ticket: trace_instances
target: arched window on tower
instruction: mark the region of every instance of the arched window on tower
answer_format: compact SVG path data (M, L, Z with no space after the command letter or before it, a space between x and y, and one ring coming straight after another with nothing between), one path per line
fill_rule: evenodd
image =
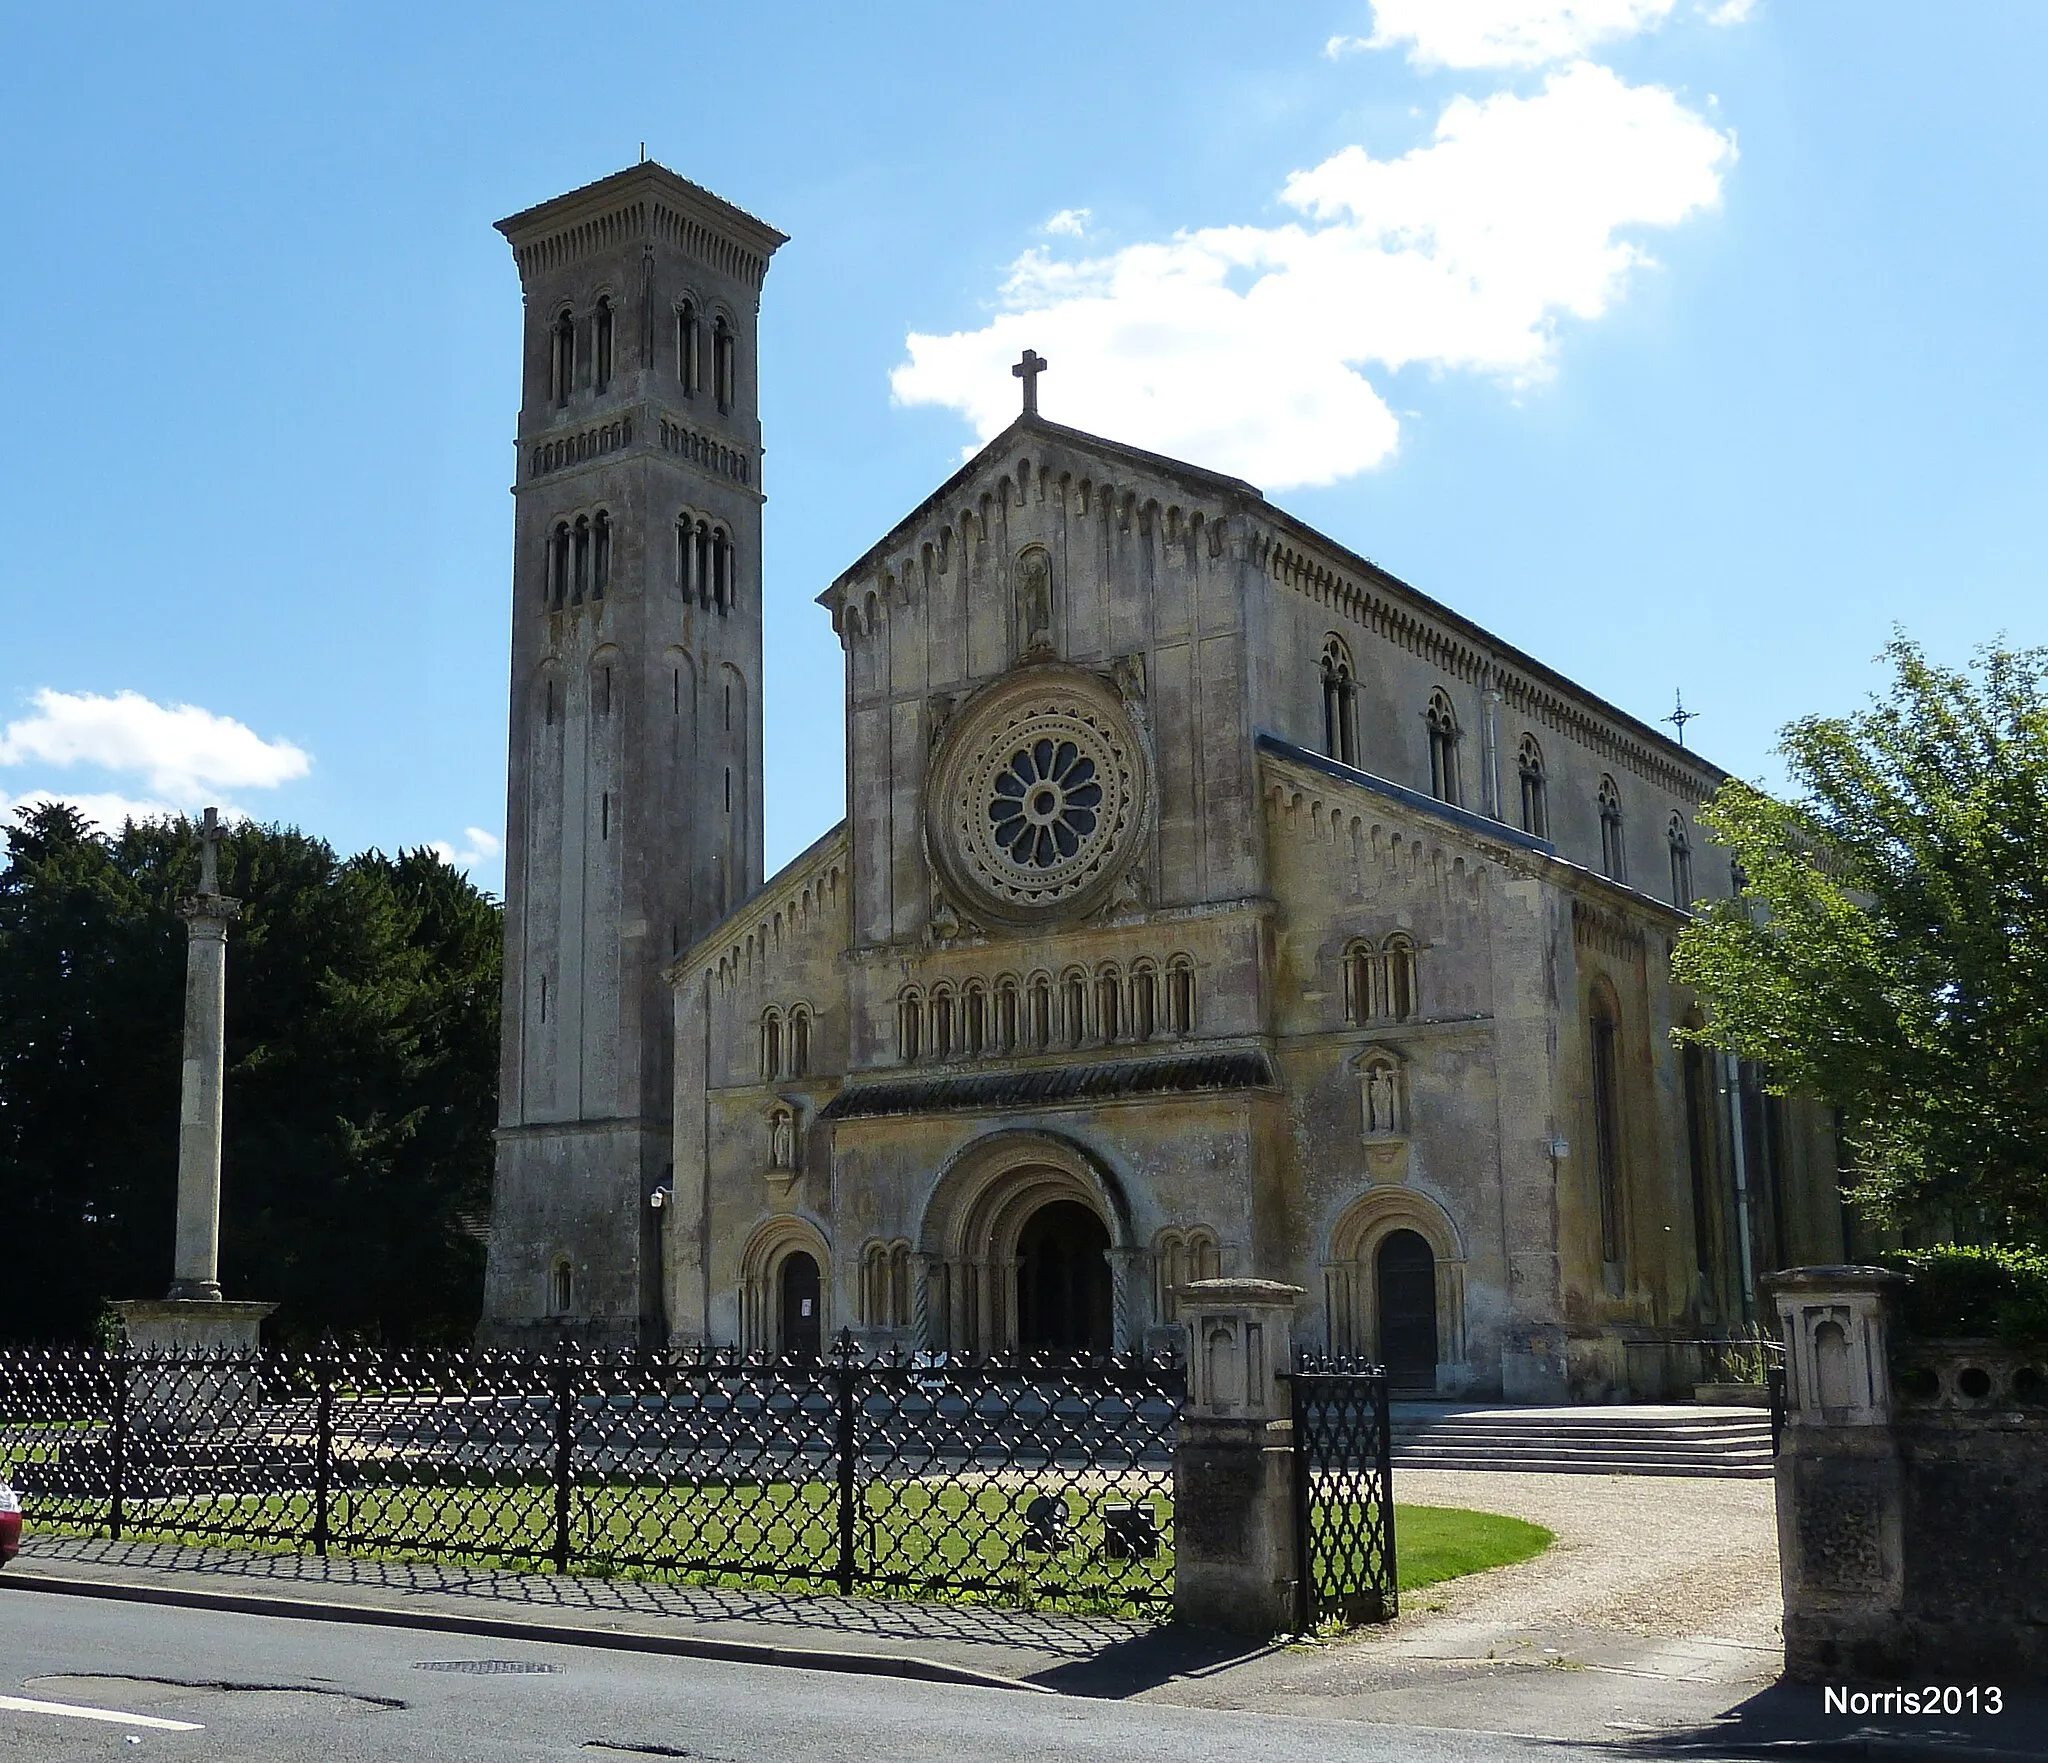
M711 603L721 615L729 609L731 594L731 579L732 546L723 528L713 529L710 540L712 574Z
M1540 746L1533 734L1524 734L1517 750L1521 789L1521 824L1524 831L1538 838L1549 838L1548 827L1545 765Z
M574 1295L573 1267L568 1257L557 1257L550 1270L549 1308L552 1315L567 1316L572 1312Z
M683 395L694 398L701 384L700 347L700 329L697 307L693 301L686 300L677 308L676 321L678 377Z
M595 600L603 599L609 583L612 548L612 527L608 512L599 509L593 521L591 597Z
M614 346L614 318L612 305L608 296L601 296L596 305L594 321L594 388L599 394L609 391L613 376Z
M1611 776L1603 776L1599 784L1598 799L1601 834L1601 859L1603 874L1619 882L1626 882L1626 859L1622 810L1618 787Z
M763 1081L772 1081L782 1076L783 1040L783 1024L780 1012L773 1007L764 1012L761 1021L761 1069Z
M1193 962L1189 955L1175 955L1169 963L1167 974L1167 1019L1170 1032L1184 1036L1192 1034L1195 1026L1195 978Z
M695 531L695 580L697 601L701 608L711 604L711 575L712 533L708 522L699 519Z
M1349 765L1358 764L1358 747L1356 723L1356 677L1348 647L1334 634L1326 639L1321 658L1324 729L1324 750L1329 757Z
M556 524L551 535L549 551L549 605L558 611L565 603L572 567L572 540L571 529L565 520Z
M791 1009L788 1024L788 1072L791 1077L801 1077L808 1074L811 1050L811 1015L807 1006L797 1005Z
M551 332L551 400L558 406L567 405L574 386L576 348L576 326L573 314L566 310L558 315Z
M715 321L713 331L713 367L717 404L721 412L729 412L736 400L736 340L729 320L722 313Z
M571 597L572 603L580 603L585 599L589 583L591 538L589 517L579 517L573 526L573 559Z
M1408 935L1397 932L1387 938L1383 946L1384 970L1384 1014L1395 1021L1405 1021L1416 1014L1418 999L1416 945Z
M1684 819L1679 812L1673 811L1666 830L1669 855L1672 904L1688 909L1694 901L1690 843Z
M1458 759L1460 732L1454 709L1446 693L1439 689L1431 694L1426 714L1430 754L1431 792L1437 799L1455 805L1463 801Z

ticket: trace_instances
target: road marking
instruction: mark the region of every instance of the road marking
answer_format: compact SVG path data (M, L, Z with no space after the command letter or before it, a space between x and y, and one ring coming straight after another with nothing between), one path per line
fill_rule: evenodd
M90 1720L169 1731L204 1731L202 1724L79 1705L0 1695L0 1711L30 1713Z

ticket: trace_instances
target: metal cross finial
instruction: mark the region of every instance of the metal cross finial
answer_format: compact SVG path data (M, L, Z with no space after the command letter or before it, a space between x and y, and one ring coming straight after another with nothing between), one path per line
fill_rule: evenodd
M1699 714L1686 710L1682 701L1682 692L1675 692L1675 711L1663 719L1675 726L1680 745L1685 745L1685 726Z
M200 833L201 847L201 868L200 893L207 896L219 894L217 855L217 848L221 835L217 808L210 806L205 809Z
M1023 382L1023 413L1029 415L1038 414L1037 387L1037 376L1048 368L1049 363L1032 349L1027 348L1019 362L1012 366L1011 373Z

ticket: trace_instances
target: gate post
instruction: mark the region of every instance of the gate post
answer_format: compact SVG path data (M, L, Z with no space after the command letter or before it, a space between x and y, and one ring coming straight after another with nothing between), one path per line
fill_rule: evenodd
M1257 1278L1192 1281L1177 1292L1185 1329L1189 1385L1174 1454L1175 1616L1180 1621L1269 1637L1292 1627L1299 1574L1290 1393L1283 1381L1292 1364L1292 1317L1303 1288Z

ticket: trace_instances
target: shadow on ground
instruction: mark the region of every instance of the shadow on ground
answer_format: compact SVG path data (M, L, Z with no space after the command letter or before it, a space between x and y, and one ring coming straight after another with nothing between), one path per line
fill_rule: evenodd
M2048 1758L2048 1685L1999 1685L2002 1707L1999 1713L1915 1716L1883 1712L1829 1711L1821 1686L1780 1682L1761 1690L1709 1722L1614 1743L1609 1748L1619 1755L1647 1759L1670 1759L1769 1756L1829 1758ZM1841 1686L1869 1692L1889 1692L1902 1685ZM1956 1685L1967 1695L1970 1685Z

